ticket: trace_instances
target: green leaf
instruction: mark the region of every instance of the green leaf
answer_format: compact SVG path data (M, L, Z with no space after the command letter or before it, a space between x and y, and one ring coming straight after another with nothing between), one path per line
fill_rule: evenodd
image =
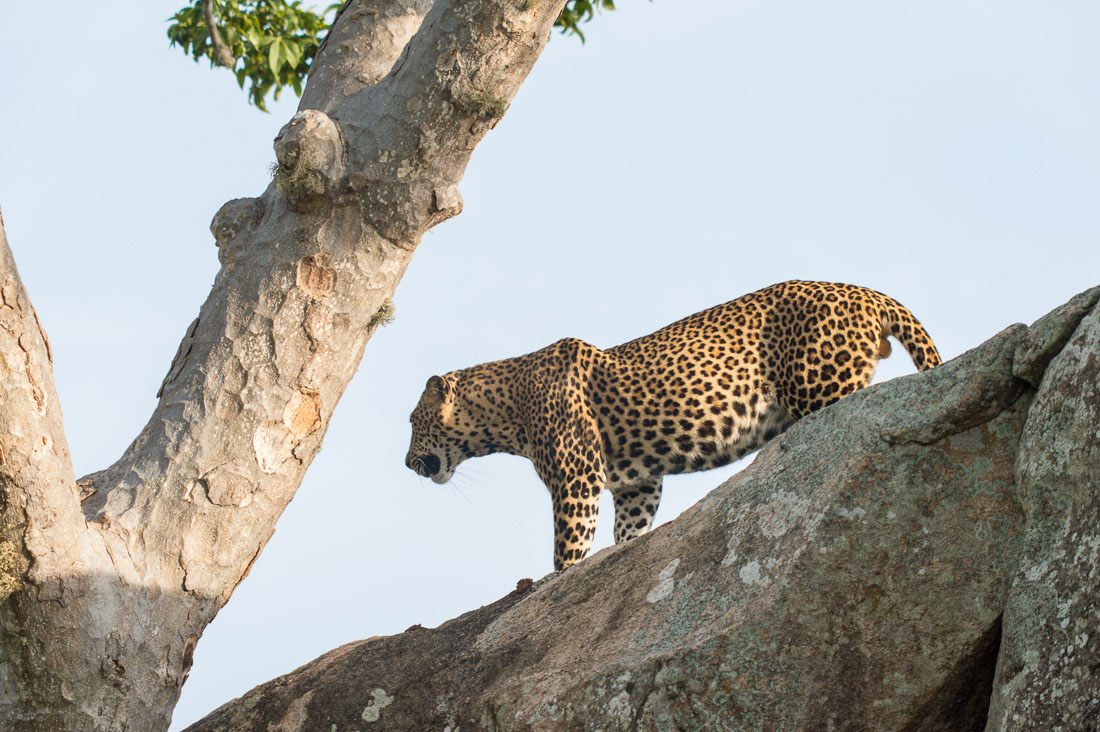
M277 74L280 67L285 59L284 50L284 42L277 38L272 41L268 50L268 62L272 73Z
M288 66L292 69L296 68L302 59L303 52L302 48L296 40L287 40L283 40L285 58Z

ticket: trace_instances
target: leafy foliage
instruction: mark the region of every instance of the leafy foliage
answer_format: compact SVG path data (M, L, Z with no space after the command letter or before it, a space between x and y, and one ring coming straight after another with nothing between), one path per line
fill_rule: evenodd
M328 15L338 10L341 3L331 5L319 14L303 7L298 0L212 0L219 34L236 61L233 71L242 90L249 81L249 101L263 111L267 111L265 101L270 92L278 101L284 88L289 86L300 96L306 74L324 35L332 22ZM183 8L171 18L167 34L171 44L180 46L197 61L205 57L214 60L214 48L203 14L204 0L195 0L191 6Z
M276 101L288 85L299 97L310 65L342 2L333 3L319 13L303 7L298 0L211 0L219 34L235 60L233 71L240 87L244 89L247 80L249 102L266 112L266 99L271 93ZM179 46L196 60L207 58L215 63L215 50L204 16L204 0L192 0L192 4L173 15L167 33L172 46ZM614 0L569 0L554 24L564 33L573 34L585 41L579 25L589 21L601 10L614 10Z
M563 33L571 33L577 35L583 43L585 39L584 35L579 26L582 22L586 22L592 19L597 11L604 10L614 10L615 8L613 0L569 0L555 22L555 27L559 27Z

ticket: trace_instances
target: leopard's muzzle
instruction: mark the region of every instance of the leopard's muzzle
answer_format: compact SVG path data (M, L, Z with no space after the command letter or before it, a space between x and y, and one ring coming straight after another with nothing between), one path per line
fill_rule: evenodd
M406 457L405 465L423 477L430 478L434 476L440 471L441 465L440 459L436 456L431 454L414 455L410 454Z

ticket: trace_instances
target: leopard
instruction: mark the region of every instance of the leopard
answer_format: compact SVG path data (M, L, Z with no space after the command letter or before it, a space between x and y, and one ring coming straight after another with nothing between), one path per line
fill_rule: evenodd
M614 541L621 544L647 533L654 524L665 476L722 467L762 447L799 420L869 385L878 362L891 354L890 335L902 345L921 373L942 363L929 333L905 306L878 291L850 284L795 280L779 283L686 317L648 335L604 350L576 338L565 338L532 353L430 376L410 419L412 433L405 466L439 484L447 483L464 460L500 452L528 458L551 495L554 526L554 570L563 570L585 558L593 542L601 492L610 489L614 505Z

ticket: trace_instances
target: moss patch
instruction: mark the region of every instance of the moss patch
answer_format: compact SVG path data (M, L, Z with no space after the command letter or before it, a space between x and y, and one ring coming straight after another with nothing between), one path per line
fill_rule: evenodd
M325 186L322 177L316 172L303 165L293 166L277 162L271 164L269 170L278 189L286 195L288 199L301 200L318 197L325 193Z
M499 118L503 116L507 108L507 101L503 99L484 92L472 91L461 96L458 100L459 106L482 117L493 118Z
M391 299L386 299L371 318L368 325L370 328L374 328L388 325L394 321L396 316L396 309Z
M23 581L21 575L18 549L11 541L0 542L0 603L4 602L13 594L23 588Z

